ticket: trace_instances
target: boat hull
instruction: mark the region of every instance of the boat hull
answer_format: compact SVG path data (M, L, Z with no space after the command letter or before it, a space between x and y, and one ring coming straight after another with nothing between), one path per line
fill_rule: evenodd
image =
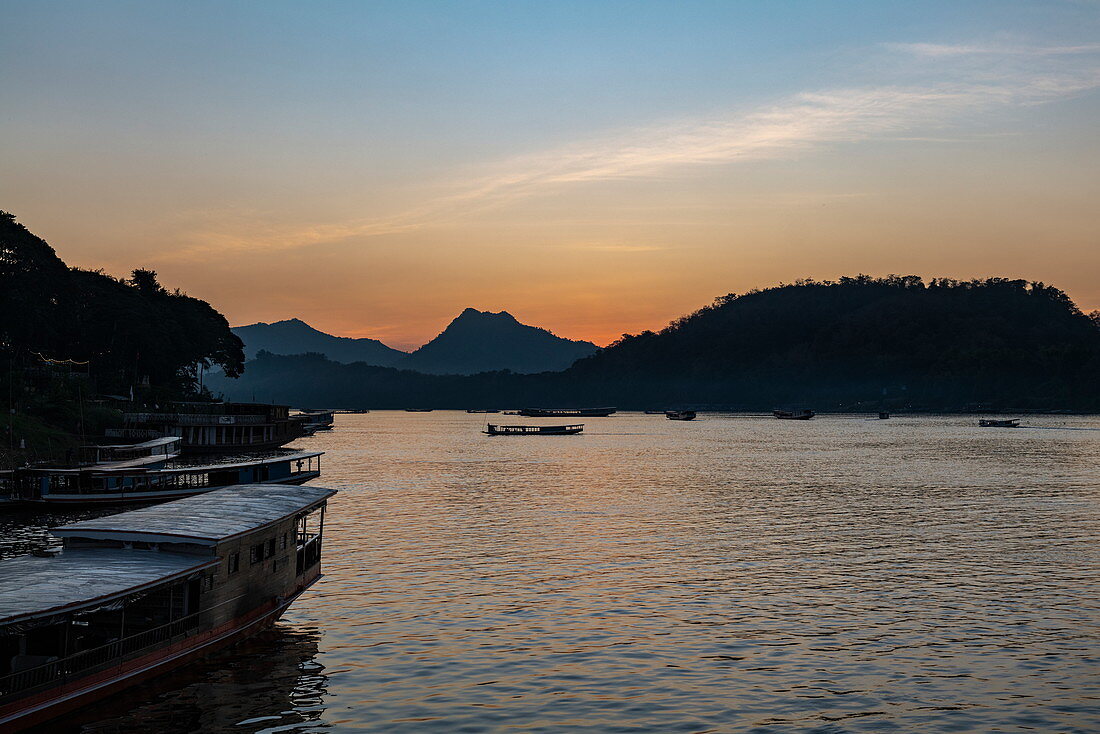
M518 414L527 417L556 417L560 418L591 417L607 417L617 412L617 408L594 408L572 409L555 409L525 408L520 410Z
M292 603L322 575L318 575L304 583L294 595L281 601L277 600L217 627L108 669L85 676L71 682L25 698L0 708L0 731L13 732L36 726L145 681L169 672L197 658L210 654L259 632L275 623Z
M183 490L169 490L157 492L127 492L84 494L49 494L38 498L13 500L14 504L68 506L74 507L89 506L143 504L181 499L220 489L221 485ZM321 476L319 471L304 472L295 477L251 482L257 484L282 484L299 485Z

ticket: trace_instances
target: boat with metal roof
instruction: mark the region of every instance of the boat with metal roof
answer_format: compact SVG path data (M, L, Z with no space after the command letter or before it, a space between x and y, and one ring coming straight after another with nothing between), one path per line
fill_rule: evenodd
M169 503L54 528L51 532L63 543L62 550L44 557L28 556L0 561L0 575L4 580L0 600L0 731L14 731L41 723L184 664L273 624L294 600L319 578L325 507L336 490L288 485L237 485Z
M171 402L147 412L128 412L123 414L124 426L120 428L108 429L107 436L132 440L147 440L167 436L181 436L184 454L234 453L276 449L304 435L304 422L290 418L289 406L257 403L209 402Z
M32 467L16 470L9 492L5 496L16 503L58 505L101 505L158 502L201 494L218 488L239 484L302 484L320 476L322 452L296 452L229 463L153 468L142 465L96 465L76 468Z

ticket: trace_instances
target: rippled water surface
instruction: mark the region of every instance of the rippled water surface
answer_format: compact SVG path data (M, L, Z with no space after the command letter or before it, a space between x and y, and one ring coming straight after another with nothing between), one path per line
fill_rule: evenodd
M586 434L573 437L484 437L484 416L450 412L338 415L336 429L299 443L301 448L327 450L321 484L339 489L326 520L325 576L271 632L68 723L93 732L477 731L500 730L816 732L1100 731L1100 585L1097 543L1100 495L1100 418L1035 416L1017 430L977 429L975 417L900 417L885 421L834 415L799 423L763 417L705 415L691 424L631 413L587 421ZM46 516L3 521L6 550L40 543Z

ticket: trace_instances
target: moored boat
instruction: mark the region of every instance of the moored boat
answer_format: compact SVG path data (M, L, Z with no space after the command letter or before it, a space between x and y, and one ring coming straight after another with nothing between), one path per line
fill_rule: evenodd
M83 451L88 457L88 463L101 466L135 466L162 465L180 456L182 449L182 438L178 436L167 436L138 443L130 444L96 445L84 447Z
M573 435L581 433L584 428L583 424L578 424L555 426L539 426L517 425L508 426L493 424L488 424L485 433L490 436L507 435Z
M467 409L465 413L472 414L493 414L501 412L496 409Z
M95 466L76 468L33 467L16 470L9 497L16 503L57 505L111 505L158 502L201 494L223 487L240 484L302 484L320 476L322 452L298 452L277 456L251 459L234 463L164 468Z
M879 420L883 420L890 419L890 416L891 417L889 412L882 411L878 413L878 418Z
M778 419L789 420L809 420L815 416L815 412L813 410L801 409L800 410L792 411L777 410L773 411L773 416Z
M417 413L421 412L431 412L435 409L427 408L408 408L404 410L407 412Z
M300 422L306 435L311 435L317 431L322 430L331 430L334 423L334 410L303 410L290 416L292 420Z
M257 403L195 402L174 402L154 412L139 412L123 413L124 427L119 429L108 429L107 436L132 440L146 440L170 436L182 436L182 449L185 454L214 453L234 453L275 449L304 435L301 421L291 419L288 406Z
M694 420L697 416L695 411L689 410L671 410L669 411L665 411L665 417L671 420L688 421Z
M1020 427L1020 423L1019 419L979 419L979 427L991 427L1014 428Z
M519 411L519 414L526 417L607 417L615 413L618 409L611 407L605 407L603 408L554 409L532 408L524 408Z
M334 490L310 487L244 485L225 488L201 496L63 526L50 531L65 544L59 553L46 557L26 556L0 561L6 593L0 597L0 730L13 731L42 723L172 669L270 626L319 577L325 507Z

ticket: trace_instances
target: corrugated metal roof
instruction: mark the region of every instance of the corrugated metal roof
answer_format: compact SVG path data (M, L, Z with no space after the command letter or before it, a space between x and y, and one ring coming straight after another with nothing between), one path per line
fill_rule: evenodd
M234 536L253 531L320 504L335 494L335 490L316 487L275 484L250 484L231 486L184 499L95 519L82 521L52 529L51 533L62 537L115 538L128 541L169 542L190 542L211 545Z
M123 595L170 580L219 563L217 558L144 550L91 548L65 550L55 557L24 556L0 561L0 590L0 624L6 624L26 618L49 615L63 610L101 604Z

